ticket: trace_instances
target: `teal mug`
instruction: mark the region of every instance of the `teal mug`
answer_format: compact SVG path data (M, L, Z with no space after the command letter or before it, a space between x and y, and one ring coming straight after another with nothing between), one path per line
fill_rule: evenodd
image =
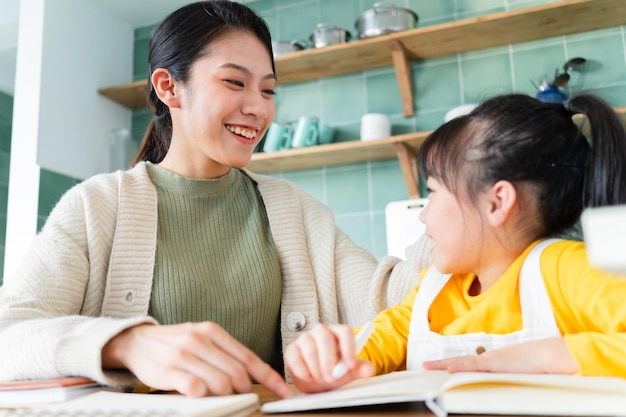
M318 140L319 144L328 144L333 142L336 130L336 129L324 123L319 123L318 128L319 139Z
M290 146L291 138L292 140L290 129L288 126L273 122L270 126L266 134L263 147L263 152L270 152L288 149Z
M319 137L317 119L306 117L300 117L296 125L291 144L291 148L300 148L308 146L316 145L318 142L318 135Z

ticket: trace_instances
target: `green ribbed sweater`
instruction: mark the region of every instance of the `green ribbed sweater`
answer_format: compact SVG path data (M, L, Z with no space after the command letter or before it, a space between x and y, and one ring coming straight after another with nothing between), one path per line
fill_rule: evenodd
M157 244L154 275L149 314L162 324L208 321L216 322L232 335L280 372L282 368L279 330L281 294L281 271L266 212L259 193L249 177L234 169L222 178L211 180L201 180L182 177L155 165L147 164L148 174L157 191L158 211Z

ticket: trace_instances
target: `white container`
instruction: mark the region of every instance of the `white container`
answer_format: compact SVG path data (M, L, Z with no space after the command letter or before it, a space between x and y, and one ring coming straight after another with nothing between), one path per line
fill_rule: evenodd
M360 137L361 141L374 140L384 138L391 136L391 120L386 114L374 113L369 113L362 116L361 122Z
M447 122L458 117L463 116L468 114L476 108L478 104L466 104L454 108L450 110L445 114L444 118L444 122L448 123Z

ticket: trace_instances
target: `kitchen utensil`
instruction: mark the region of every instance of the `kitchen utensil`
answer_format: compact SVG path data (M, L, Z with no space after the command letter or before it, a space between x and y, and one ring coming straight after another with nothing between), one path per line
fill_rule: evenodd
M293 40L282 40L272 41L272 45L273 53L274 57L275 57L289 53L296 52L307 48L306 42L298 39Z
M391 123L390 118L386 114L374 113L369 113L362 116L361 120L360 139L363 141L385 138L391 136Z
M569 60L563 65L563 69L565 72L559 74L558 68L556 71L554 81L552 82L552 86L561 88L565 86L569 82L570 78L569 73L574 70L579 69L582 65L586 63L586 59L581 57L577 57Z
M326 23L319 23L313 32L310 36L310 41L315 48L325 47L330 45L348 42L352 36L347 30L336 27L334 24Z
M355 23L359 38L364 38L377 36L392 32L400 31L414 28L418 21L418 14L409 9L397 7L391 3L374 3L371 9L367 10L361 14Z
M538 88L538 92L536 98L545 102L561 102L567 99L567 95L563 91L570 79L570 72L579 68L586 63L586 59L581 57L577 57L569 60L563 65L564 72L560 73L558 68L555 72L554 80L550 83L545 76Z
M564 69L566 73L568 73L572 70L577 69L588 61L584 58L580 57L576 57L569 60L564 64L563 69Z
M536 96L537 99L544 102L559 103L565 101L567 98L566 94L559 88L554 86L552 86L544 90L539 91Z
M557 75L554 80L552 84L553 86L558 87L564 87L569 81L570 77L568 73L562 73L558 75Z

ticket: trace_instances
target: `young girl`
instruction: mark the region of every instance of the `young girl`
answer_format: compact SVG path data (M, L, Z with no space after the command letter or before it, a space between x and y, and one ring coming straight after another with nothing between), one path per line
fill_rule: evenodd
M626 376L626 279L590 267L583 242L553 239L576 224L584 207L626 203L626 132L620 120L607 104L593 95L578 95L563 104L543 103L529 96L512 94L491 98L466 116L452 120L435 131L420 149L418 159L420 172L430 188L429 202L420 217L432 242L433 266L422 272L419 285L401 303L382 312L372 321L376 329L356 359L353 332L346 326L318 326L291 345L285 354L286 365L298 389L309 392L331 389L356 378L403 369L445 369L451 371L484 371ZM592 132L587 138L572 120L574 114L586 115ZM342 359L349 370L345 376L333 379L332 369Z

